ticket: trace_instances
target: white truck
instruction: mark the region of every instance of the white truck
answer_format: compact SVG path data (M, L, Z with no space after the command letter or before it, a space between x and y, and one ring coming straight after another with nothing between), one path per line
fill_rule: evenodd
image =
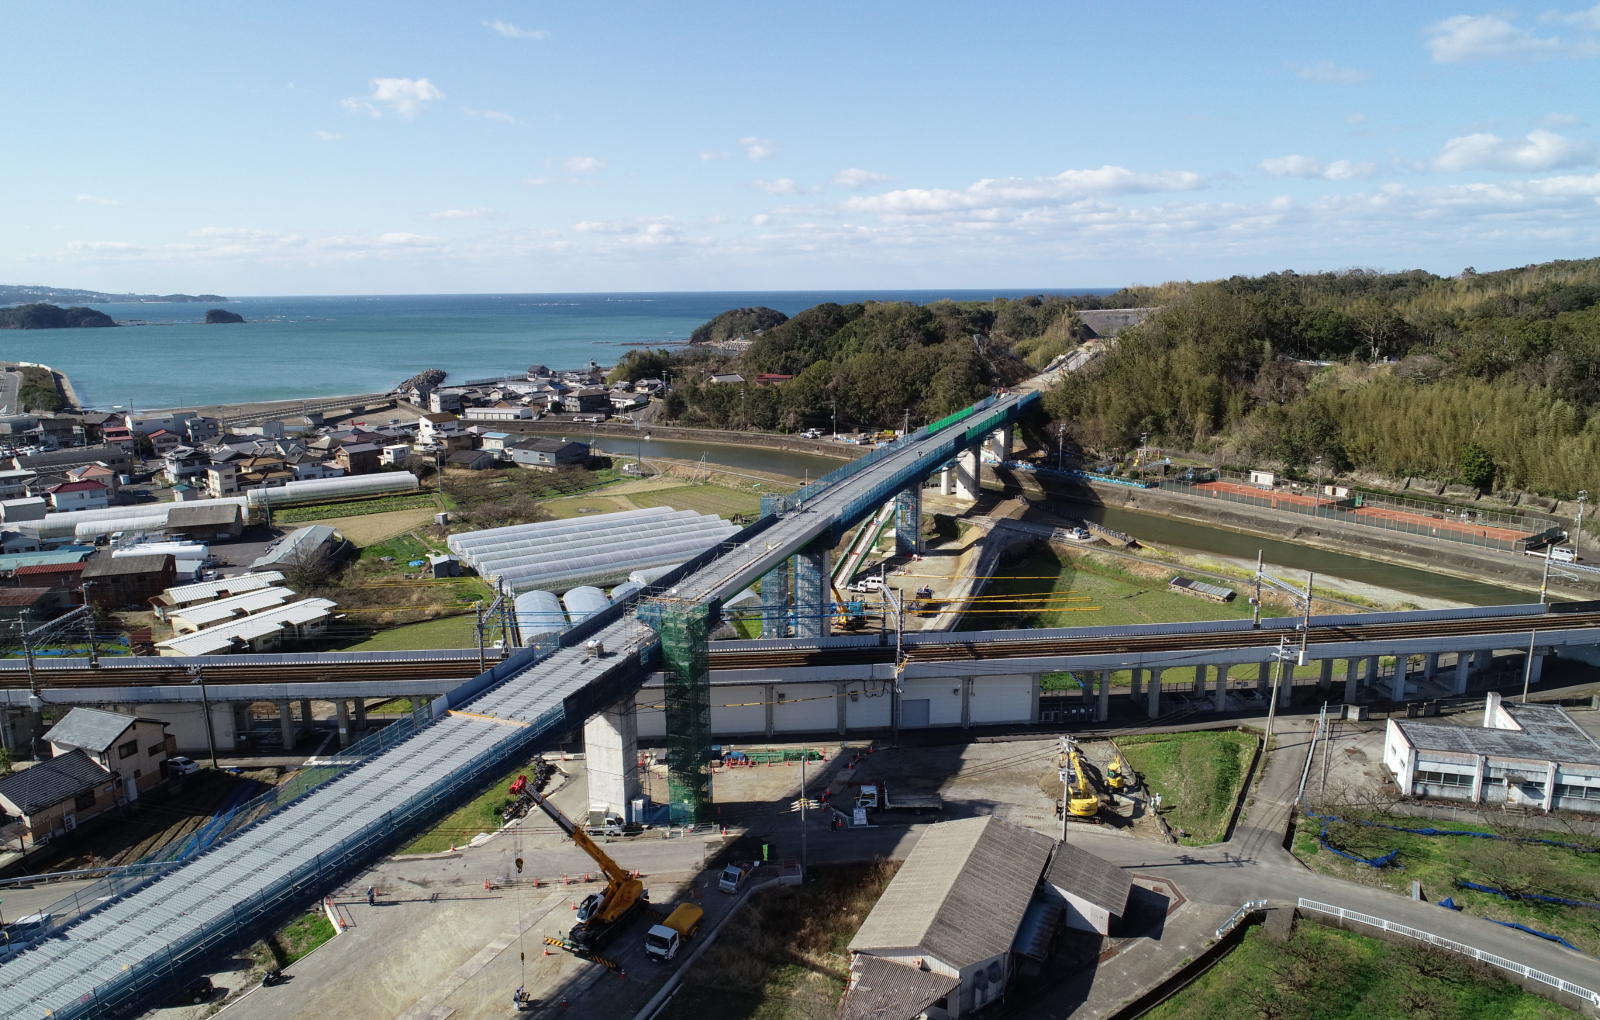
M928 814L937 814L942 811L942 800L936 793L920 793L908 790L898 791L891 797L887 784L864 784L859 787L855 803L856 809L877 813L890 812L921 815Z
M743 885L754 868L754 862L740 864L730 863L719 874L718 887L721 892L732 894L737 893Z
M704 911L699 905L691 903L681 903L660 923L652 926L646 933L645 942L646 953L652 959L663 962L674 959L685 943L695 934L703 919Z
M591 804L585 830L591 836L620 837L624 835L625 821L619 814L611 812L605 804Z

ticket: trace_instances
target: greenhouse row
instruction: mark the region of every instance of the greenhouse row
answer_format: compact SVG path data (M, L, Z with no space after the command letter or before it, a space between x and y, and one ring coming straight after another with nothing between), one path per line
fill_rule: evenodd
M737 527L715 516L656 508L648 511L630 511L575 520L544 522L463 534L451 537L448 546L485 578L502 580L513 592L524 592L535 589L567 588L616 582L628 577L631 572L683 562L735 534Z

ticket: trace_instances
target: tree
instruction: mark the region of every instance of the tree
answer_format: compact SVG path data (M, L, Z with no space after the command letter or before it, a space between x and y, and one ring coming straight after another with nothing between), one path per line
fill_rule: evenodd
M1462 447L1460 455L1460 475L1464 482L1482 492L1491 491L1496 474L1496 465L1490 453L1476 442L1469 442Z

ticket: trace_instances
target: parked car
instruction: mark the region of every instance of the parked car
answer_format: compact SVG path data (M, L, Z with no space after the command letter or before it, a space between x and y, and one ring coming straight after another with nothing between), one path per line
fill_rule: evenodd
M857 580L850 585L850 591L856 593L877 593L882 591L884 586L883 576L874 574Z
M185 776L195 774L200 770L200 766L190 758L183 756L174 756L167 760L170 771L176 776Z

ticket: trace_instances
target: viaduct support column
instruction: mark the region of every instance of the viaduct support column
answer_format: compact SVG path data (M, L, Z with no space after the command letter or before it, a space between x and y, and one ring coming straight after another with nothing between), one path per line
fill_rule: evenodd
M1215 666L1216 672L1216 687L1214 697L1214 710L1220 713L1227 711L1228 666L1224 665Z
M1440 655L1438 652L1430 652L1425 655L1423 675L1425 681L1430 681L1434 680L1437 673Z
M366 707L365 699L358 698L353 701L354 719L354 725L356 733L363 733L367 730Z
M630 695L585 721L584 732L588 792L590 804L605 804L607 809L630 821L637 820L630 817L632 802L641 793L637 767L637 725L635 701Z
M711 620L710 608L703 603L675 602L650 606L639 616L659 632L665 677L666 733L672 822L681 824L711 821L712 813L709 764L710 756L710 719L708 649Z
M1319 664L1320 668L1319 681L1319 691L1326 692L1331 689L1333 677L1333 670L1334 660L1330 659L1322 659Z
M315 720L310 699L300 699L300 723L303 733L309 733L313 731L315 726Z
M1463 694L1468 690L1472 658L1470 653L1457 653L1454 675L1454 682L1452 688L1452 693L1458 695Z
M1540 683L1542 676L1542 669L1545 658L1545 651L1535 647L1531 661L1526 666L1530 686L1535 686ZM1552 789L1547 786L1547 790Z
M951 495L953 488L952 469L948 466L940 470L939 477L939 495L944 496Z
M1367 658L1366 686L1375 688L1381 675L1381 657L1374 655Z
M350 742L350 721L349 704L344 698L335 699L339 747L346 747Z
M1109 700L1111 681L1111 670L1100 670L1097 695L1096 722L1105 722L1109 716Z
M923 550L922 527L922 482L919 480L896 495L896 513L895 530L897 555L921 556Z
M781 638L787 636L791 587L791 560L786 560L763 577L761 590L762 612L762 637Z
M297 735L291 702L287 699L282 701L278 704L282 745L286 752L292 750L297 742Z
M832 605L829 552L826 540L820 540L793 557L795 584L794 602L795 606L796 632L797 637L825 637L829 634Z
M1390 701L1399 702L1406 700L1407 690L1408 669L1409 661L1404 657L1398 657L1396 663L1396 668L1390 684Z
M1008 426L995 431L986 440L989 451L997 461L1009 461L1013 438L1013 429Z
M1146 705L1148 718L1153 719L1158 718L1160 714L1160 699L1163 670L1158 668L1150 670L1150 680L1147 690Z
M1137 701L1141 692L1141 685L1142 671L1136 668L1129 671L1129 692L1131 700Z
M1360 687L1359 660L1346 659L1344 691L1343 700L1346 705L1355 704Z
M1264 699L1268 697L1270 692L1273 662L1265 661L1259 664L1257 680L1257 692Z
M977 500L981 482L981 459L977 449L972 447L957 454L955 470L955 493L956 497L973 503Z

